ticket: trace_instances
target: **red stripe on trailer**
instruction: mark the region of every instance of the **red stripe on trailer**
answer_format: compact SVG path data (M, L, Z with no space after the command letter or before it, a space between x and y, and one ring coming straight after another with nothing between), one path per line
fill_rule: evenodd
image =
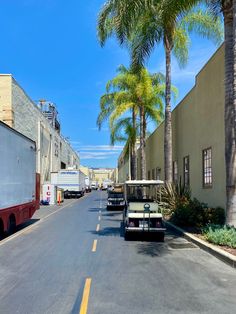
M3 230L7 232L9 217L12 215L14 215L16 224L16 226L25 222L29 220L33 215L38 207L38 203L35 199L34 201L28 203L16 205L4 209L0 209L0 219L2 220L3 224Z

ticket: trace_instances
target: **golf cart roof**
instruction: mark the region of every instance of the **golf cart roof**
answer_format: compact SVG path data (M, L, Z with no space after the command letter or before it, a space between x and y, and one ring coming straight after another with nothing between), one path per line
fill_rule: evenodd
M160 185L164 184L164 181L158 180L129 180L124 183L127 185L142 185L140 186L147 185Z

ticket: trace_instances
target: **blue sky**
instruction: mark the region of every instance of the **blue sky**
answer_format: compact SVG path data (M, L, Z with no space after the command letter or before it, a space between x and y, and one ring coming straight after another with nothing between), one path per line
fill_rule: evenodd
M117 158L122 148L122 143L118 144L112 149L109 145L109 132L106 124L100 133L96 127L96 120L99 110L99 98L104 92L106 82L116 74L116 68L121 64L129 65L129 57L126 50L120 48L114 39L109 40L104 48L99 47L96 32L96 23L99 10L105 0L94 0L90 1L74 0L67 1L61 0L1 0L0 19L1 38L0 61L0 73L11 73L18 82L33 100L45 99L56 104L58 109L62 128L62 133L65 137L69 137L72 145L81 155L81 164L96 167L116 167ZM217 47L210 42L195 36L192 41L188 66L180 70L174 59L172 67L173 83L179 90L179 95L174 107L194 85L195 76L213 53ZM157 48L146 65L151 72L159 71L164 72L165 67L162 48Z

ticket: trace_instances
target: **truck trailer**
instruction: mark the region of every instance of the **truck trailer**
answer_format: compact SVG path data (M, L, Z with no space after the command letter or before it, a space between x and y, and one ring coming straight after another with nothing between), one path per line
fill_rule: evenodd
M85 181L86 176L85 175L82 171L78 170L64 169L66 170L60 170L59 172L55 172L51 173L51 184L53 184L58 187L63 189L64 191L64 197L67 198L78 198L84 195L86 186Z
M13 129L4 123L0 121L0 154L1 158L0 167L0 232L2 236L5 233L12 233L17 225L24 223L32 217L36 209L39 209L40 193L40 175L36 173L36 146L35 142Z

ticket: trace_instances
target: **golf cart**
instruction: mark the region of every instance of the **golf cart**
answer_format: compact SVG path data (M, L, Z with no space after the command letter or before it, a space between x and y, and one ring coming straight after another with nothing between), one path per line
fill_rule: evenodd
M160 189L164 182L159 180L131 180L125 182L125 194L126 206L124 212L123 218L124 222L124 236L126 241L131 233L156 233L161 241L164 241L165 231L166 229L164 225L161 209L159 205L161 201L161 191Z
M118 210L123 210L125 206L125 202L123 190L123 186L121 185L115 185L112 190L108 191L107 208L107 210L113 210L111 209Z

